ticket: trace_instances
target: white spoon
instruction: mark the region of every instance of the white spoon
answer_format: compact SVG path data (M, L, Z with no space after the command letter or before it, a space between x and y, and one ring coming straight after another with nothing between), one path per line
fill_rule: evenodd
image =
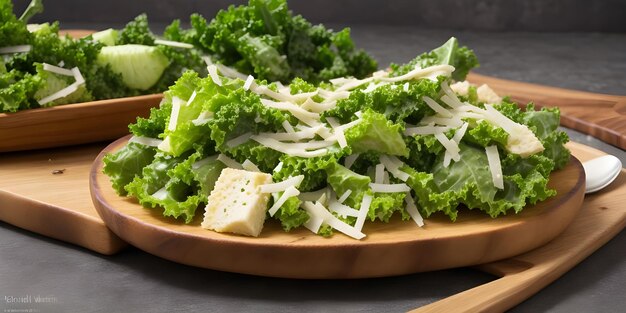
M619 174L622 168L621 161L616 157L612 155L606 155L582 163L586 176L586 189L585 193L589 194L600 190L612 183Z

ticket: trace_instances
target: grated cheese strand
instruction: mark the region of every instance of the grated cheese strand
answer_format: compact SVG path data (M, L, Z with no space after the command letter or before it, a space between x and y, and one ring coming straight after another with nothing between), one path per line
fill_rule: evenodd
M196 170L205 165L209 163L213 162L217 160L218 155L214 155L197 161L193 164L192 165L192 169Z
M195 47L191 44L181 42L166 40L157 39L153 41L155 42L154 43L158 45L162 45L174 47L178 48L191 49Z
M428 125L426 126L421 126L406 128L404 132L405 136L426 135L431 135L439 133L443 133L451 129L450 127L446 126L440 126Z
M298 187L305 177L302 174L297 176L289 178L280 182L272 183L259 186L259 193L273 193L278 192L285 191L289 186Z
M503 182L503 178L500 160L498 150L496 145L486 147L486 154L488 159L489 167L492 176L492 180L495 187L499 189L504 189Z
M303 201L315 201L321 198L323 194L325 194L326 193L328 188L327 187L314 191L308 192L304 192L299 195L299 199Z
M460 159L460 153L459 155L460 150L457 143L447 138L445 134L441 133L435 133L435 138L443 145L447 152L451 153L450 154L451 159L458 162ZM450 164L444 164L444 167L446 167Z
M372 196L366 193L363 197L360 207L358 215L354 226L354 230L355 229L361 232L364 225L365 220L368 214L372 201Z
M293 186L289 186L282 194L274 203L270 209L269 208L268 212L272 217L289 198L296 196L297 196L301 193Z
M340 203L346 202L344 201L349 197L352 192L352 191L353 190L349 189L343 193L337 201Z
M243 169L243 166L236 161L223 154L220 154L217 156L217 160L221 162L225 165L230 168L239 169Z
M192 94L189 98L186 103L186 105L190 105L195 99L197 95L197 93L195 89L192 93Z
M250 138L264 146L268 147L272 149L292 156L296 156L308 158L324 155L328 153L328 149L320 147L324 146L328 146L332 145L332 142L326 141L314 141L306 143L287 143L281 142L271 138L263 137L256 135L250 136ZM307 149L317 149L310 151Z
M310 112L303 109L297 105L290 102L278 102L265 99L261 99L262 104L267 107L290 112L293 115L298 119L304 123L310 126L314 126L315 124L319 123L320 115L317 113Z
M469 124L468 123L464 123L461 127L461 128L456 131L452 139L452 141L456 143L458 145L464 136L467 130ZM446 167L450 164L452 157L452 155L446 150L445 154L444 155L444 167Z
M406 182L410 178L409 174L399 169L405 164L394 156L382 155L381 154L380 159L381 163L384 164L385 168L395 177L401 180Z
M329 210L343 217L351 216L352 217L358 217L359 211L352 208L346 205L340 203L336 201L331 201L329 205Z
M15 45L17 46L12 46L4 47L0 48L0 54L10 54L17 53L28 52L31 50L32 46L30 45Z
M219 86L222 86L222 82L217 72L217 68L215 64L212 64L207 67L209 74L209 75L214 83Z
M382 184L384 180L385 167L384 164L380 163L382 164L377 164L375 168L375 183L378 184Z
M243 89L247 91L249 90L251 85L254 81L254 77L252 75L248 75L243 86Z
M238 79L245 80L247 79L247 75L241 73L232 68L229 67L222 64L217 63L215 65L217 69L223 76L234 79Z
M154 138L139 136L132 136L129 140L129 142L132 142L140 144L146 146L157 147L164 141L159 139Z
M410 187L407 185L403 183L397 184L389 184L373 183L368 184L373 192L383 193L387 193L406 192L410 191Z
M285 120L282 124L283 128L285 129L287 133L293 134L295 133L295 129L293 127L289 122L290 121Z
M39 104L42 105L65 97L70 95L78 90L78 87L82 84L74 83L50 95L39 100L38 101Z
M356 153L358 154L353 154L346 157L344 161L344 166L349 169L354 163L359 156L360 154Z
M427 105L437 113L444 117L446 117L450 118L453 116L451 112L444 108L431 98L427 96L423 96L422 99Z
M405 208L406 210L414 221L419 227L423 227L424 225L424 221L415 204L415 202L410 193L411 192L407 192L405 199L406 206Z
M253 172L262 172L257 166L257 165L252 162L248 159L246 159L242 164L242 168L245 170Z

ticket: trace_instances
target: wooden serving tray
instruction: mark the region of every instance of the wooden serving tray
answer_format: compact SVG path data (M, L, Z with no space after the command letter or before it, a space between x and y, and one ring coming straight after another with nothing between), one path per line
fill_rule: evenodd
M124 137L108 146L96 159L90 173L90 182L92 199L98 213L113 232L132 245L150 253L180 263L205 268L240 273L287 278L324 279L382 277L474 265L511 257L543 245L561 233L577 215L583 200L585 184L585 174L579 161L573 157L564 169L552 173L549 186L557 190L556 196L532 206L528 206L520 214L510 214L494 219L479 211L462 210L454 223L444 216L436 215L426 220L424 228L419 228L413 222L394 219L388 223L366 222L363 232L368 236L359 241L338 233L327 239L302 228L286 232L273 220L266 221L259 238L208 231L200 227L201 213L189 224L162 216L162 209L144 209L135 199L118 196L112 188L109 178L102 172L104 155L118 151L126 145L128 137Z
M25 229L50 237L75 244L103 254L113 254L128 245L108 229L93 207L89 194L88 172L94 159L107 144L100 143L66 148L61 148L23 152L17 152L0 154L0 220Z
M128 125L136 121L137 117L148 117L151 107L157 107L162 98L161 94L122 98L56 106L54 107L25 110L14 113L0 113L0 152L18 151L65 146L116 139L128 133Z

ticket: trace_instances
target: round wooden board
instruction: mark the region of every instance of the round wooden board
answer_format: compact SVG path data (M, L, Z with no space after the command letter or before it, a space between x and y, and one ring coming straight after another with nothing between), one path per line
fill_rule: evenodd
M561 233L579 212L584 196L584 172L580 162L573 156L567 167L552 174L550 186L558 191L557 196L534 206L527 207L519 214L511 214L494 220L481 212L462 210L456 222L452 222L444 216L437 216L426 219L424 228L419 228L412 222L393 221L389 223L367 222L363 230L367 237L359 241L337 233L330 238L318 236L303 228L286 233L276 221L267 221L259 238L218 233L200 228L201 210L194 221L188 225L162 216L162 211L142 208L134 199L118 196L112 188L107 176L102 173L102 159L106 153L114 152L127 143L126 137L116 141L103 150L93 164L90 175L91 196L97 211L110 229L127 242L147 252L175 262L209 269L273 277L319 279L382 277L473 265L499 260L523 253L547 243Z

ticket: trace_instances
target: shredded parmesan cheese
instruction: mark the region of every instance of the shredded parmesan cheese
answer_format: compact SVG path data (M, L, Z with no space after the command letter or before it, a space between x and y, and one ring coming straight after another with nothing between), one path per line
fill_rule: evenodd
M192 164L192 169L196 170L205 165L211 162L213 162L217 160L218 155L214 155L195 162L196 163Z
M503 182L503 178L500 160L498 151L497 146L494 145L486 147L486 154L488 159L489 167L492 176L492 180L495 187L499 189L503 189L504 187Z
M29 45L18 45L14 46L4 47L0 48L0 54L10 54L17 53L28 52L30 51L32 47Z
M317 113L309 112L294 104L290 102L277 102L265 99L261 99L261 102L264 106L277 109L279 110L288 111L297 118L304 123L310 126L314 126L319 120L321 116Z
M352 192L352 191L353 190L349 189L343 193L337 201L340 203L346 202L344 201L349 197Z
M64 88L48 96L37 101L41 105L54 101L58 99L66 97L73 93L77 91L79 87L85 83L85 81L78 68L67 69L44 63L43 68L47 71L61 75L68 76L74 76L75 82Z
M407 185L403 183L397 184L391 184L373 183L368 184L373 192L386 193L406 192L410 191L410 187Z
M344 166L349 169L354 163L359 156L360 154L356 153L358 154L353 154L346 157L344 161Z
M162 45L174 47L179 48L191 49L195 47L191 44L174 41L173 41L157 39L153 41L155 42L154 43L158 45Z
M248 75L243 86L243 89L247 91L250 87L251 85L254 81L254 77L252 75Z
M281 160L273 170L273 172L279 172L282 168L283 167L283 163Z
M159 139L146 137L138 136L132 136L129 140L129 142L132 142L147 146L157 147L164 141Z
M314 191L310 192L304 192L299 195L299 199L303 201L315 201L321 198L323 194L327 192L328 187Z
M223 154L219 154L217 157L217 160L221 162L225 165L230 168L239 169L243 169L243 166L233 159L230 158Z
M267 184L259 186L259 193L273 193L278 192L285 191L289 186L298 187L301 182L303 181L304 177L303 175L297 175L299 176L292 177L280 182Z
M384 180L385 166L381 163L382 164L377 164L375 168L375 183L378 184L382 184Z
M254 163L247 159L242 163L242 168L248 171L257 172L262 172Z
M370 206L372 202L372 196L366 193L363 197L358 214L354 227L356 230L361 231L363 227L364 223L369 211Z
M409 174L400 170L400 168L405 164L394 156L382 155L381 154L380 159L381 163L384 164L385 168L395 177L401 180L406 182L410 178Z
M452 117L452 114L447 110L438 104L436 101L429 97L425 96L421 97L427 105L437 113L444 117Z
M68 96L78 90L79 85L75 83L72 84L64 88L53 94L38 100L39 105L43 105L45 104L56 100Z
M468 123L464 123L461 128L456 131L452 139L452 141L456 143L458 145L462 139L465 134L469 124ZM444 167L446 167L450 164L452 157L451 153L450 153L446 150L444 157Z
M176 129L177 123L178 118L181 107L181 104L184 103L182 100L175 96L172 100L172 107L170 116L168 124L168 130L173 131Z
M408 191L405 198L406 207L405 208L406 210L414 221L419 227L423 227L424 223L423 219L416 206L414 200L411 195Z
M295 129L293 127L289 122L290 121L285 120L282 124L283 127L287 132L288 133L292 134L295 133Z
M360 212L348 206L344 205L337 201L331 201L328 207L329 210L343 217L349 216L356 217L358 216L359 213Z
M325 155L328 151L325 147L332 145L334 143L327 141L313 141L305 143L287 143L281 142L271 138L263 137L256 135L249 137L262 145L270 148L277 151L294 156L298 156L308 158ZM317 149L313 150L309 151L309 149Z
M47 63L43 63L43 70L57 74L67 76L75 76L75 74L71 69L67 69L49 64Z
M446 126L440 126L428 125L426 126L421 126L406 128L404 132L405 136L426 135L430 135L439 133L443 133L451 129L450 127Z
M274 203L270 209L269 208L268 212L270 216L274 216L274 215L283 204L290 198L296 196L297 196L301 193L293 186L289 186L282 194Z
M234 138L226 142L226 146L230 148L233 148L242 144L249 140L252 135L252 133L246 133L242 135Z
M217 68L216 65L212 64L207 67L209 74L209 75L214 83L219 86L222 86L222 82L217 72Z
M450 155L451 159L458 162L460 159L460 153L459 155L460 150L457 143L447 138L445 134L441 133L435 133L435 138L443 145L446 150ZM444 166L446 166L447 167L448 166L444 164Z

